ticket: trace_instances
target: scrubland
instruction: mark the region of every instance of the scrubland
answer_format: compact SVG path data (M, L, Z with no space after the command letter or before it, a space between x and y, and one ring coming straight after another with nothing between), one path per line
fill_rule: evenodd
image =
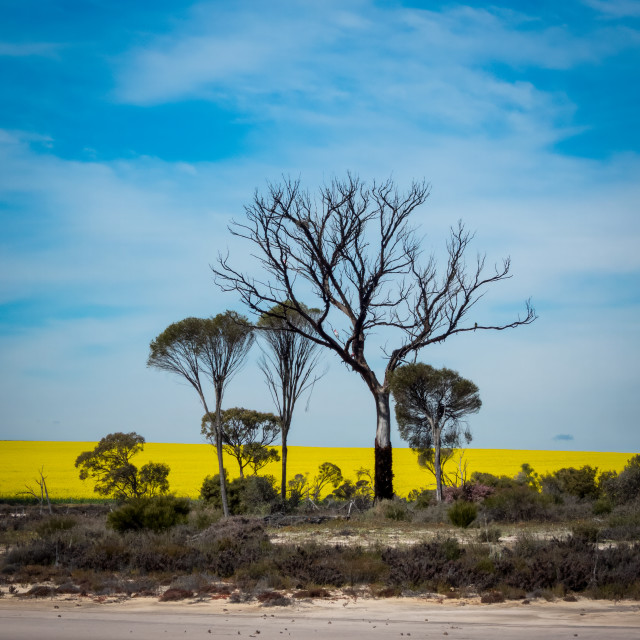
M546 473L539 459L527 452L527 463L514 473L467 470L464 478L444 489L445 502L437 502L412 456L414 487L393 500L374 503L368 475L354 481L347 477L320 495L303 475L289 485L284 502L272 476L233 478L228 486L232 517L222 518L218 479L209 477L197 498L176 494L93 502L58 500L33 504L15 495L0 500L0 597L128 598L145 595L163 600L198 599L227 599L231 602L253 601L266 606L286 606L299 599L330 598L338 592L351 597L415 596L439 599L475 598L485 603L583 598L640 599L640 455L626 456L618 471L600 470L585 463L599 459L579 457L580 466L570 467L565 453L562 468ZM308 466L331 457L346 470L364 465L352 452L344 460L326 448L304 459ZM79 442L59 461L72 468ZM57 490L52 482L48 491L55 499ZM151 445L147 459L157 459Z

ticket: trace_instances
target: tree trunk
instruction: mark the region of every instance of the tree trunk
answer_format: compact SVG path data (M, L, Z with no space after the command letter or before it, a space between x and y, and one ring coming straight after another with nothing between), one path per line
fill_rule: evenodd
M218 461L220 483L221 497L224 518L230 516L227 497L225 472L223 458L222 427L221 407L222 395L222 389L216 388L216 397L215 430L216 450Z
M375 467L374 488L375 500L392 499L393 494L392 450L390 436L391 421L390 420L390 411L389 392L379 391L373 395L375 395L377 413L377 426L375 444Z
M281 460L282 460L281 488L281 500L284 502L286 499L287 473L287 455L288 451L287 446L287 439L288 433L283 428L282 433Z
M441 445L440 438L441 432L440 428L433 428L434 442L434 467L436 479L436 498L437 502L442 502L442 481L441 458L440 454Z

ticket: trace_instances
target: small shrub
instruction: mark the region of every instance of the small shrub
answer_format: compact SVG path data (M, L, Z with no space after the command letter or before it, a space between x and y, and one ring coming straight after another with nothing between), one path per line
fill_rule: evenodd
M594 502L592 509L593 514L597 516L601 515L605 515L611 513L613 506L609 499L605 497L603 497Z
M190 503L187 499L170 496L160 496L152 498L141 498L130 500L109 514L107 520L109 526L119 533L146 529L154 531L161 531L182 523L186 523L190 508Z
M448 486L443 488L443 497L445 502L450 503L460 500L479 503L495 493L495 488L476 482L469 482L459 486Z
M484 594L482 594L481 599L481 603L501 603L505 601L505 596L499 591L494 590Z
M467 528L477 517L478 512L475 504L460 500L455 502L449 510L448 513L449 519L453 525L463 528Z
M312 588L300 590L293 594L293 597L297 599L315 599L322 598L322 599L331 597L331 593L323 588L315 587L317 588Z
M48 537L58 532L69 530L76 526L77 522L75 518L62 516L53 516L53 517L43 520L36 528L37 533L42 537Z
M177 588L168 588L162 595L159 600L162 602L180 601L185 599L192 598L194 595L193 591Z
M413 503L413 507L420 510L428 508L432 504L434 500L434 492L429 490L421 489L414 489L408 494L407 499L408 501Z
M384 501L382 505L382 511L385 518L390 520L399 521L410 521L411 516L405 504L397 501Z
M480 542L495 543L499 542L500 538L502 534L501 530L495 527L490 527L481 530L478 535L478 539Z
M483 509L488 518L493 520L511 522L526 521L534 519L547 519L549 509L554 500L552 496L543 496L527 486L517 486L511 488L499 490L494 495L487 498L483 504Z
M571 531L573 537L582 541L593 543L597 542L600 535L600 529L594 525L587 523L574 526Z

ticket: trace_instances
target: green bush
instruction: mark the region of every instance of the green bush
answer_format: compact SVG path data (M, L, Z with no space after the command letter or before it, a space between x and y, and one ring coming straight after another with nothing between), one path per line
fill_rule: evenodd
M527 486L517 486L512 488L500 490L495 494L486 499L482 508L490 520L513 522L526 521L534 519L547 519L550 506L554 503L554 497L547 495L542 495Z
M477 517L478 512L475 504L461 500L455 502L448 511L448 515L451 523L458 527L467 528Z
M405 504L397 501L384 501L382 504L382 511L385 518L396 521L407 521L411 520L411 516Z
M268 512L278 498L278 492L275 486L275 479L270 476L251 476L243 478L238 477L227 483L227 497L230 515L238 515ZM218 509L222 509L219 475L207 476L203 482L200 493L200 497L211 506Z
M429 490L421 489L414 489L408 494L407 499L410 502L412 502L415 509L425 509L429 507L434 501L434 492Z
M168 529L178 524L186 523L190 508L190 503L188 499L171 496L157 496L152 498L138 498L129 500L120 507L109 514L107 520L109 526L119 533L127 531L147 529L154 531L160 531Z
M614 472L605 472L600 476L599 485L602 491L610 500L616 504L623 504L637 499L640 494L640 453L630 458L623 470L619 475Z
M64 516L54 516L40 522L36 528L37 533L42 537L47 537L57 532L71 529L76 526L77 522L75 518Z
M594 515L605 515L611 513L613 506L611 502L608 498L604 497L599 499L593 504L592 511Z
M578 469L572 467L560 469L541 478L541 484L543 492L552 495L559 496L563 494L571 495L580 499L597 499L599 492L598 483L596 482L597 468L590 467L588 464Z
M470 483L483 485L499 489L505 489L517 487L521 484L516 480L505 475L497 476L493 474L482 472L476 472L471 473Z
M502 534L501 530L495 527L487 527L489 528L482 529L478 535L478 540L481 542L498 543L500 539Z

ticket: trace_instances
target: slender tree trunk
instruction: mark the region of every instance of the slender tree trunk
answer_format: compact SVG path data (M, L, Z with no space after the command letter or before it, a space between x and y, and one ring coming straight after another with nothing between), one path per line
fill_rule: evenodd
M441 443L440 438L441 432L440 428L433 428L434 442L434 467L436 479L436 498L437 502L442 502L442 481L441 458Z
M375 395L377 414L377 426L375 444L375 471L374 484L375 500L389 499L393 499L393 481L392 458L392 450L390 438L391 423L390 416L390 404L388 391L376 391Z
M222 389L216 388L216 395L215 430L216 450L218 462L220 482L221 498L223 509L223 513L225 517L229 517L229 511L226 486L226 481L223 457L222 428L221 403L222 401Z
M282 474L281 472L281 500L284 502L286 499L287 475L287 458L288 450L287 445L288 429L283 428L281 434L282 434L281 439L282 439L281 448Z

